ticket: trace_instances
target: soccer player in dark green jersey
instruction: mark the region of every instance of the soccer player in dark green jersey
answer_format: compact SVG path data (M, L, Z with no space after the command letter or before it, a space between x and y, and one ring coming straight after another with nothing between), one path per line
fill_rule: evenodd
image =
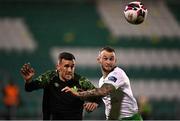
M29 92L39 89L44 89L43 96L43 119L46 120L52 119L53 120L82 120L82 118L83 108L87 110L88 111L92 111L97 108L99 100L99 99L90 101L92 102L85 102L76 97L69 93L66 93L61 91L64 87L68 86L74 90L79 90L83 91L93 89L95 88L93 84L86 78L76 73L75 72L75 58L73 54L66 52L64 52L59 54L58 61L56 68L56 70L50 70L38 76L37 78L33 79L34 74L35 76L35 70L29 65L31 64L24 64L22 68L21 69L21 74L23 78L25 81L25 90Z

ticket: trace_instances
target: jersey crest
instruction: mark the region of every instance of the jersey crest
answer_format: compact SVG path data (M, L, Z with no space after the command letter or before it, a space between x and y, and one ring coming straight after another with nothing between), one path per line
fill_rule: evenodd
M54 85L55 87L59 87L59 84L55 82Z
M109 76L111 77L108 77L108 80L115 82L117 81L117 78L113 76Z

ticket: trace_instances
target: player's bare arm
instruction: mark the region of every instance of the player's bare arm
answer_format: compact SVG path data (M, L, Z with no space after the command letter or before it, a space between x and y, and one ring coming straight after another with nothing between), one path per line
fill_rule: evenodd
M31 67L29 63L27 63L23 65L20 71L21 74L23 78L27 83L30 82L30 81L34 75L35 74L35 70Z
M96 89L81 92L77 92L72 89L68 87L66 87L63 89L61 90L67 92L71 92L72 94L81 98L84 99L95 97L103 97L109 94L114 90L115 90L115 87L113 85L109 84L103 84L101 88L94 88Z

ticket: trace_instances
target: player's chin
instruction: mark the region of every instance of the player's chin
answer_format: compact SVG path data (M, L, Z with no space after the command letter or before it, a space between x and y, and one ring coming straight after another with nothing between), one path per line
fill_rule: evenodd
M74 77L71 75L66 75L65 79L66 77L66 80L70 80Z
M110 72L112 69L112 67L104 67L103 71L104 70L106 72Z

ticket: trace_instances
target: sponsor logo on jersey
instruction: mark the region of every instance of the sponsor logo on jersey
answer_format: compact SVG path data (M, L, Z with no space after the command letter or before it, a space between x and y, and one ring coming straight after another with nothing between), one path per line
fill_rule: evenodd
M111 77L108 77L108 80L115 82L116 82L117 78L113 76L109 76Z
M75 86L71 88L73 91L77 92L78 90L79 89Z
M59 87L59 84L55 82L54 85L55 87Z

